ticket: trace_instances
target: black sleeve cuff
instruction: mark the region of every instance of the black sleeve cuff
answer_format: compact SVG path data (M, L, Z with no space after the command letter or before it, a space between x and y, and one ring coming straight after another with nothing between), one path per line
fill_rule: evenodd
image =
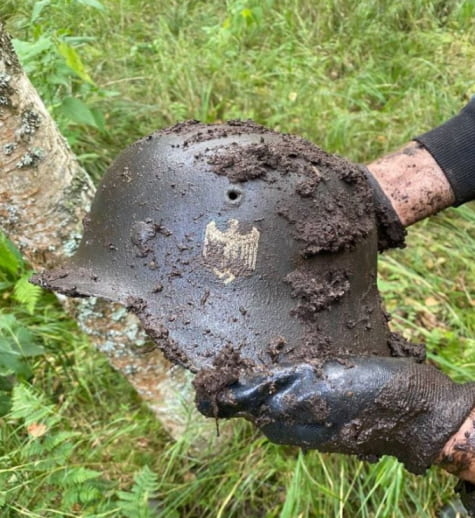
M475 98L472 98L468 105L457 115L440 126L414 139L423 145L431 154L443 171L454 192L455 198L454 207L475 199Z

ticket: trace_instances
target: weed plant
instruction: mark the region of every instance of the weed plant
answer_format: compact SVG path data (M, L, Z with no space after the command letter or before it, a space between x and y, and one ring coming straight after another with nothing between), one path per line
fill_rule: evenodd
M247 117L278 130L300 134L328 150L364 163L398 146L457 112L475 91L475 3L471 0L431 0L395 1L304 0L3 0L0 11L28 74L83 164L97 181L118 151L139 137L180 120L194 118L207 122ZM395 459L385 458L373 466L352 458L272 445L246 422L225 423L230 440L199 442L200 422L194 422L179 441L172 441L122 377L113 371L62 311L54 297L26 286L27 266L4 237L0 243L0 394L1 412L0 513L2 517L165 517L391 518L434 517L438 508L452 498L454 479L432 468L424 478L408 474ZM380 287L393 318L392 327L412 340L426 342L430 361L459 381L475 380L474 295L475 210L472 204L421 222L409 230L407 249L386 253L380 262Z

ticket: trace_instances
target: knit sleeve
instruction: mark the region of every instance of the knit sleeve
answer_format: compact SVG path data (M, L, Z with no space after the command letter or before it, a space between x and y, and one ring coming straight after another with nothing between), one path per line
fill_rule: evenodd
M441 168L451 186L455 196L454 207L475 199L475 96L459 114L432 130L419 136L414 139L423 145L430 153Z

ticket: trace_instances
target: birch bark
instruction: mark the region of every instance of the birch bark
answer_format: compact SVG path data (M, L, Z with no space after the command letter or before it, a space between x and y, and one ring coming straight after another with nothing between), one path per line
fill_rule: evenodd
M20 65L4 26L0 22L0 227L20 249L34 269L50 268L60 263L75 250L82 232L82 219L87 212L95 191L94 185L86 172L79 164ZM124 374L155 413L169 433L177 439L190 421L196 422L196 412L192 404L192 390L189 376L183 369L171 365L155 347L148 342L136 318L119 306L92 299L78 301L61 297L62 302L91 338L92 343L107 356L112 366Z

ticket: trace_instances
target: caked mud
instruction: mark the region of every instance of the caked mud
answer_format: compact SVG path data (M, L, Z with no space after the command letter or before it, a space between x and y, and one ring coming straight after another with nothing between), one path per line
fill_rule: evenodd
M269 369L273 366L306 360L317 366L328 358L342 358L349 355L408 356L420 359L424 352L389 331L376 286L376 250L403 244L403 227L383 216L363 167L331 154L298 137L280 134L246 120L208 126L191 120L145 137L128 148L109 169L98 189L78 252L59 270L36 275L35 282L47 288L74 296L98 296L124 304L140 318L147 332L168 358L198 373L196 389L214 394L246 371Z

